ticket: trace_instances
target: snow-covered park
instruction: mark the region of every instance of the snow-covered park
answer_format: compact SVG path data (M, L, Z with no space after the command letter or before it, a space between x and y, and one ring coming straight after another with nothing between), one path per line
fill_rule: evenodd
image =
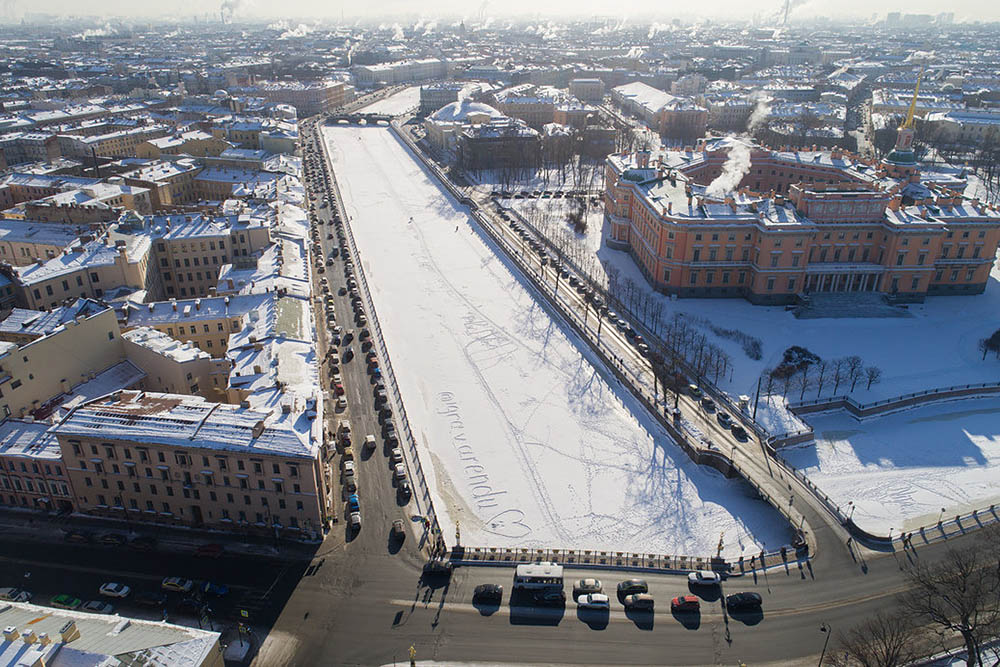
M785 459L808 475L823 491L844 508L853 503L853 519L865 529L884 534L892 527L895 533L936 522L945 508L945 518L1000 502L1000 486L996 483L1000 462L1000 397L961 400L925 406L859 421L842 410L809 417L816 434L816 443L781 451Z
M857 402L864 403L927 389L973 383L996 382L1000 377L1000 362L992 353L984 360L976 342L1000 328L1000 274L995 267L985 295L963 297L930 297L926 303L908 306L909 317L881 318L797 319L782 307L758 307L739 299L670 299L651 290L629 254L608 248L601 242L606 232L600 207L587 209L587 232L576 235L565 220L573 203L554 199L507 200L506 204L531 220L549 236L568 236L597 258L591 264L607 282L608 271L618 270L620 280L629 280L664 303L664 319L680 312L734 360L731 375L720 379L719 387L733 396L754 395L761 372L778 364L785 349L798 344L827 360L856 354L884 371L880 382L868 388L864 379L853 388L842 385L837 394L849 393ZM1000 419L989 420L989 412L971 413L971 401L918 408L901 414L859 423L845 413L808 417L818 441L797 450L788 459L807 474L825 493L844 502L859 498L854 518L870 529L900 528L902 518L916 524L928 518L935 521L943 506L952 517L959 510L989 505L997 491L986 482L997 474L1000 460L988 454L1000 435ZM758 419L772 434L796 430L806 426L785 409L786 399L778 394L760 401ZM737 342L714 333L712 328L740 330L761 342L761 359L751 359ZM980 448L982 452L955 465L955 453ZM817 398L815 386L805 393L805 399ZM798 389L791 390L788 398L798 400ZM834 393L828 383L822 396Z
M732 556L788 542L788 525L772 508L751 496L746 486L690 461L622 387L604 377L580 340L550 316L502 258L486 242L463 209L437 185L389 129L343 126L325 129L335 171L402 394L444 530L452 535L458 522L464 545L480 545L622 550L702 556L714 554L722 535L724 554Z
M419 106L420 100L420 86L412 86L404 89L385 98L379 100L360 109L360 113L382 114L389 115L399 115L414 110Z

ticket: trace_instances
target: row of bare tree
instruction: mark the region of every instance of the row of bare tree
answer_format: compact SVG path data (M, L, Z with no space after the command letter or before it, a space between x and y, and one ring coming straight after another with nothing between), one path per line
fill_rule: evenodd
M951 648L959 640L967 653L966 666L975 667L998 664L998 656L983 646L1000 635L1000 528L994 525L983 528L970 544L948 550L939 561L917 557L905 571L907 590L899 596L894 609L877 613L838 637L839 647L823 663L840 667L894 667L911 664L920 657L936 651ZM987 660L986 652L994 654Z
M806 365L792 372L781 373L771 368L765 369L761 375L761 386L763 395L771 395L778 389L785 398L798 392L798 400L805 400L805 392L816 389L816 398L821 397L824 389L828 389L831 396L836 396L842 387L848 388L848 393L853 392L860 381L865 381L867 390L880 382L882 377L882 369L873 365L865 366L860 356L854 355L846 357L820 361Z

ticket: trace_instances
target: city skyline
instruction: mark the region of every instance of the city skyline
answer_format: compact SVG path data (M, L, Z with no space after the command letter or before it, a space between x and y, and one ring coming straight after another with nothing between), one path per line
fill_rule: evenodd
M637 0L615 2L592 0L582 3L563 0L545 4L541 10L537 4L519 0L501 5L484 1L475 6L450 0L439 0L421 5L421 11L415 11L411 3L393 0L379 4L377 9L361 8L343 3L322 3L317 0L293 0L281 4L251 0L226 0L214 8L177 1L148 5L109 0L80 3L56 0L41 7L17 0L3 2L2 21L16 21L31 14L73 16L111 20L118 18L216 17L222 9L231 12L235 20L257 21L270 19L315 20L344 17L348 19L426 21L444 17L478 24L480 15L497 19L514 19L590 17L596 20L617 18L622 26L669 20L676 18L689 22L700 18L715 19L754 20L765 23L779 21L785 7L781 1L759 0L750 3L731 0L711 0L698 6L696 15L688 6L665 7L652 12L648 4ZM819 18L870 21L874 17L882 21L888 13L929 14L953 13L956 21L972 22L1000 20L1000 7L977 0L959 0L945 8L929 0L883 3L875 7L860 0L848 0L838 4L834 15L828 5L812 0L792 0L790 21Z

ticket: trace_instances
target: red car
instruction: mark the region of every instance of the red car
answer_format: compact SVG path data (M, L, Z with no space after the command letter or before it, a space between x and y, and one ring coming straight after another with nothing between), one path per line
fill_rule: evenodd
M684 595L673 598L671 602L671 611L678 612L695 612L700 610L700 602L698 597L694 595Z
M224 545L216 543L211 543L198 546L195 551L195 556L210 558L219 558L224 552Z
M344 388L342 384L336 384L334 388L335 389L335 393L338 397L339 396L343 395L345 392Z

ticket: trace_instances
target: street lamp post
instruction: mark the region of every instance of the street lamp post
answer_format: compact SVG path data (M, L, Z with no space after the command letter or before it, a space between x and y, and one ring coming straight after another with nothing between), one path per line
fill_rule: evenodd
M824 633L825 637L823 646L818 664L818 667L822 667L823 662L832 630L832 627L828 624L824 622L820 627L820 631Z

